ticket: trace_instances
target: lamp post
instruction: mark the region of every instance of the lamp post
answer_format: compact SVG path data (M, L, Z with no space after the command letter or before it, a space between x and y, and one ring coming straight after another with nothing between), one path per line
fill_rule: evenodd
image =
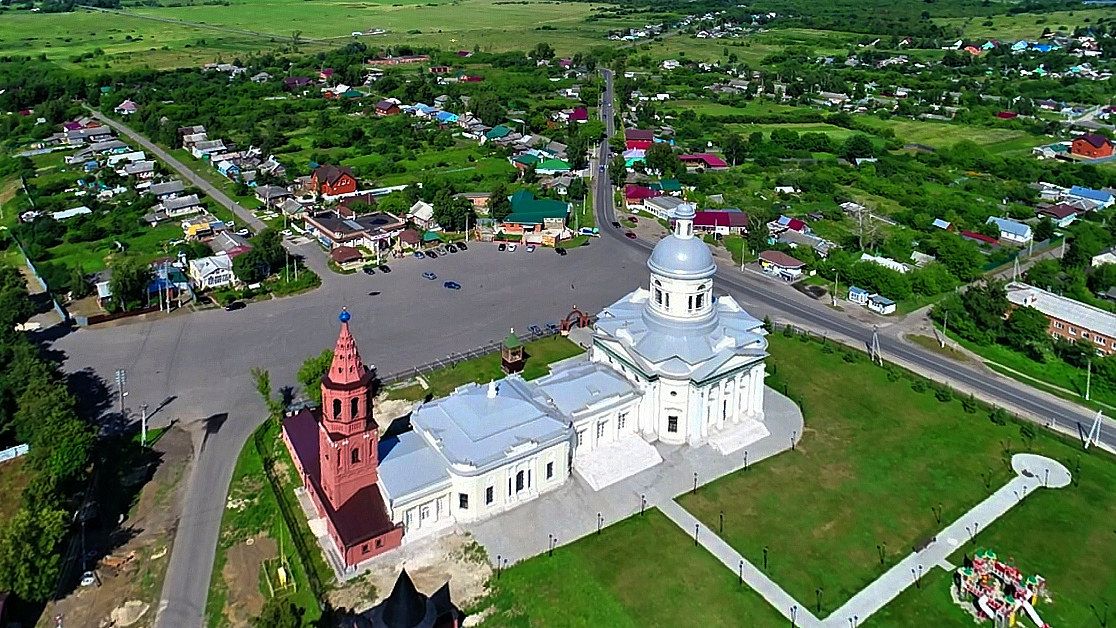
M146 447L147 431L147 412L148 404L145 403L141 405L141 446Z
M836 268L832 268L835 274L834 284L834 288L832 294L832 306L836 308L837 302L837 297L839 278L839 272Z
M746 449L744 452L744 468L747 469L748 467L748 453Z
M796 625L797 605L792 605L791 610L790 608L791 614L791 624L792 628Z
M597 515L597 534L599 535L601 531L602 526L603 518L600 512L598 512Z
M796 431L792 431L791 442L791 446L792 450L796 450L796 445L797 431L795 430Z
M817 612L820 616L821 612L823 590L821 587L817 587L815 593L816 591L816 606Z
M763 549L763 567L766 572L768 565L768 554L769 550L766 545Z
M500 554L497 555L496 568L496 573L497 579L499 579L501 574L501 558L502 558Z
M694 541L695 546L699 545L698 544L698 536L700 525L701 524L695 524Z
M744 562L741 558L738 567L738 584L743 585L743 578L742 574Z
M698 482L698 474L695 472L693 475L693 488L692 493L696 493L697 486Z

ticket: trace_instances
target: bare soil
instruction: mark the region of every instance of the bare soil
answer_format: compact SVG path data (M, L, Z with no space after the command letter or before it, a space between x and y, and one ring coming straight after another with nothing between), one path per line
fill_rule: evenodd
M261 591L261 569L265 561L274 558L278 555L278 548L275 540L262 534L251 538L246 542L237 543L227 550L227 558L222 571L222 576L228 589L228 603L225 608L225 615L232 626L247 626L249 621L260 613L265 602L265 598Z
M95 566L89 566L98 577L98 584L77 588L64 598L47 606L38 623L43 628L55 626L54 617L61 615L66 626L93 626L110 625L112 612L130 601L138 601L151 606L133 626L142 627L153 625L164 576L185 490L184 478L194 452L190 435L180 428L171 427L153 447L164 456L152 478L142 489L138 501L121 527L130 529L136 534L123 545L113 550ZM109 565L129 557L133 557L116 568Z

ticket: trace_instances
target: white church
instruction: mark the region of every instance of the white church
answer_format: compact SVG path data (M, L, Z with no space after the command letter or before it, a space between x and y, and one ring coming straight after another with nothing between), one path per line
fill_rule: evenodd
M683 205L675 216L674 233L657 243L648 261L649 282L598 313L588 354L556 364L549 375L529 382L516 374L486 385L468 384L443 398L417 405L411 415L412 431L382 440L379 446L379 487L392 522L403 525L404 542L452 525L473 522L514 507L564 484L575 473L595 491L662 462L654 442L672 446L708 447L710 456L731 454L768 435L764 422L763 394L767 343L763 326L729 296L713 297L716 268L710 249L693 232L694 211Z

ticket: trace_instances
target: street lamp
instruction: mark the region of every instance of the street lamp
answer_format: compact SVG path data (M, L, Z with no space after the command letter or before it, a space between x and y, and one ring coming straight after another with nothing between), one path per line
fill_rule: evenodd
M602 516L600 512L598 512L597 515L597 534L599 535L601 531L603 519Z
M645 494L641 494L641 500L640 513L641 517L644 513L644 511L646 504L646 499Z
M738 584L743 584L743 578L742 574L744 563L742 559L739 561L738 572Z
M817 611L820 616L821 610L823 590L820 586L816 590L816 605Z
M763 565L765 572L768 567L768 554L769 550L766 545L763 549Z
M698 544L698 536L700 524L695 524L694 541L695 546L699 545Z
M723 535L724 514L723 509L719 514L719 533Z

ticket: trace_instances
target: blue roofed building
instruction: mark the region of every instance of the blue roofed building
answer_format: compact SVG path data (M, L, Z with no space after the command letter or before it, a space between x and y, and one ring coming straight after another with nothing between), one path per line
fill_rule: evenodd
M1024 223L1009 219L996 217L989 217L986 222L988 224L995 224L999 231L999 239L1001 243L1023 245L1030 243L1033 237L1033 233L1031 227Z
M1099 209L1103 209L1111 206L1116 202L1116 198L1113 193L1108 191L1089 188L1082 186L1074 185L1064 195L1069 198L1089 201L1097 204Z

